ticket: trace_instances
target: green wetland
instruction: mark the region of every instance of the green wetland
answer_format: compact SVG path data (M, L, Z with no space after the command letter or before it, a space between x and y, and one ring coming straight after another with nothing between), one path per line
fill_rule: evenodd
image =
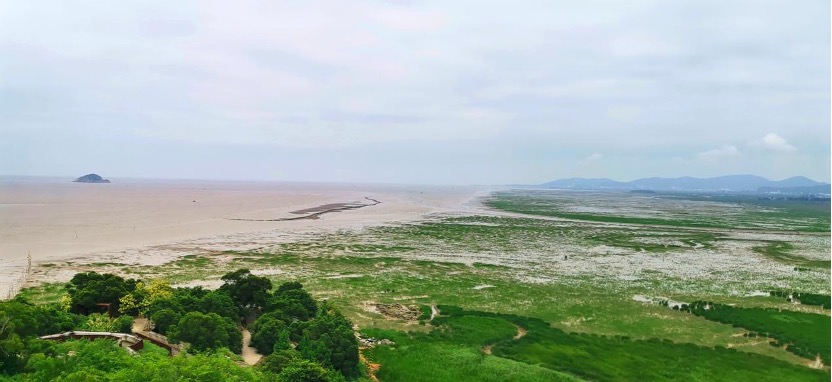
M829 202L768 201L749 197L514 190L493 193L481 199L479 206L460 212L427 216L423 221L308 235L251 249L223 250L196 249L166 264L140 267L129 262L86 264L51 264L35 270L45 280L64 269L109 272L144 280L165 278L174 285L216 287L221 276L234 269L247 268L277 285L296 280L317 299L328 301L354 323L362 337L390 340L361 349L367 365L357 380L408 381L829 381L830 271ZM49 283L23 290L21 297L40 304L58 301L64 293L63 284Z

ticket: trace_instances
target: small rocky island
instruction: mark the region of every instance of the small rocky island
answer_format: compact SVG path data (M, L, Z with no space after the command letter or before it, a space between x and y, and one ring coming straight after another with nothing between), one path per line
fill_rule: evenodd
M100 175L96 174L87 174L76 179L72 182L87 183L110 183L110 181L101 177Z

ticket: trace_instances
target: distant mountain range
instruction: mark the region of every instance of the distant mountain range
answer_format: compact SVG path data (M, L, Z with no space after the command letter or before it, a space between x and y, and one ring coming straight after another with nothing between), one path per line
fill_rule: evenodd
M667 191L703 191L774 192L789 193L793 192L806 193L829 193L830 185L826 183L821 183L805 177L798 176L779 181L773 181L756 175L730 175L721 177L705 178L682 177L678 178L662 178L656 177L639 179L628 182L621 182L605 178L597 179L576 178L562 179L542 184L541 186L549 188L591 190L644 190Z

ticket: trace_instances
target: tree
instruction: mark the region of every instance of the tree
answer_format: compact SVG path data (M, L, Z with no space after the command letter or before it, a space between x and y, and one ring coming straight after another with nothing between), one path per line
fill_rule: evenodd
M173 289L170 285L170 281L163 279L154 279L147 283L137 282L133 291L123 297L119 301L120 305L119 310L122 313L135 314L141 313L149 316L148 307L152 306L157 300L169 300L173 298Z
M158 299L154 301L145 308L145 315L149 317L161 310L168 309L173 311L183 316L188 310L184 309L178 299L174 298L170 298L168 299ZM199 309L194 309L195 311Z
M129 334L132 333L132 330L134 318L128 315L123 315L119 317L112 321L111 327L113 331L120 333L125 333Z
M166 334L172 327L178 323L181 318L180 314L170 309L162 309L153 314L150 318L154 325L154 331L161 334Z
M201 300L210 292L199 286L189 288L178 288L174 289L173 294L174 299L179 303L184 311L198 311Z
M321 315L310 321L297 348L304 358L319 362L326 367L330 367L342 373L345 377L349 378L357 376L359 359L358 352L358 342L354 334L351 322L335 309L325 305L321 309Z
M250 307L255 308L259 308L265 306L268 299L272 284L268 278L252 275L249 269L241 269L227 274L220 278L225 282L219 289L227 292L241 309Z
M190 344L189 351L197 352L217 349L225 347L239 354L242 347L242 335L234 322L227 318L222 317L214 313L205 314L198 312L189 312L182 317L174 328L169 331L169 338L176 340L186 342Z
M230 319L235 322L239 322L240 318L238 308L232 299L226 291L217 290L205 294L198 302L198 310L204 313L215 313L219 315Z
M295 320L305 321L315 316L318 308L314 299L306 290L293 288L281 291L279 290L275 293L274 297L269 301L268 310L280 310L287 316ZM298 282L293 284L301 285Z
M123 314L138 314L140 307L140 302L136 298L134 293L130 293L125 295L119 299L119 312Z
M95 272L77 273L69 282L66 287L72 303L72 310L77 313L86 314L93 312L100 311L99 303L104 303L111 304L112 311L117 311L121 298L134 290L136 285L135 280L126 280L116 275L110 274L99 274Z
M295 281L291 282L287 282L280 285L275 293L278 294L289 290L302 289L303 285L299 282Z
M281 341L286 341L280 344L279 348L286 348L289 344L288 327L283 321L271 314L265 314L257 319L251 329L252 334L251 343L258 351L260 354L267 355L271 354L274 350L275 346ZM282 339L281 335L282 333L286 335Z
M81 324L83 316L79 316L69 313L63 311L55 305L34 305L22 298L18 296L14 300L0 303L0 314L4 314L9 320L11 325L6 327L13 329L16 334L22 338L26 337L46 335L70 330L75 326Z
M0 373L5 374L13 374L19 371L26 364L26 359L23 357L25 349L24 343L20 337L15 331L15 325L10 316L5 311L0 311Z
M266 370L276 374L279 374L284 368L292 363L302 359L301 355L297 350L291 349L283 349L285 350L276 351L267 356L263 360L262 367Z
M305 360L298 360L283 368L278 375L279 380L285 382L336 382L345 381L344 377L337 373L326 369L315 363Z
M81 329L86 331L101 332L108 332L112 330L112 323L109 316L103 314L97 313L93 313L88 316L86 322L82 325Z

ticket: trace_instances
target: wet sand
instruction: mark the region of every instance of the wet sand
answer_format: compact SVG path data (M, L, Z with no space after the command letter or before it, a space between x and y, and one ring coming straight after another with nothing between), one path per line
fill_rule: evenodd
M351 229L416 220L432 213L460 211L484 188L470 187L411 186L340 184L192 181L115 179L109 184L93 184L73 183L68 179L38 178L0 178L0 297L5 297L7 290L25 269L27 254L31 254L35 269L40 264L81 257L101 262L114 261L114 253L134 257L135 262L152 264L168 261L170 254L161 254L151 248L175 247L177 243L198 241L208 247L214 241L225 247L243 246L255 236L262 241L298 233ZM297 219L299 212L316 214L317 219ZM357 205L362 208L338 208ZM380 202L374 205L367 198ZM338 213L319 213L331 210Z

